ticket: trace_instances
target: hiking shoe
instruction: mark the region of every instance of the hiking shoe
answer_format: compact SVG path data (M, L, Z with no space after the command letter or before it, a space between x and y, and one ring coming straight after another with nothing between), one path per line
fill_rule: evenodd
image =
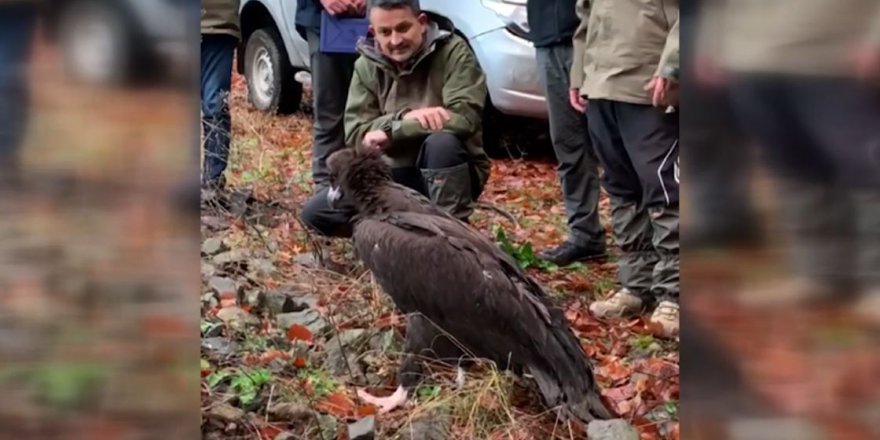
M607 253L604 247L592 247L582 246L566 241L557 247L542 252L538 254L538 258L552 263L558 266L567 266L575 262L582 261L587 261L599 259L606 257Z
M654 333L666 338L673 338L679 335L679 313L680 307L677 303L670 301L661 301L652 314L649 320L649 325L654 329Z
M597 318L606 318L621 317L627 315L637 314L641 312L643 307L643 302L641 298L633 294L627 288L622 288L606 299L593 302L589 307L590 312Z
M741 303L747 306L777 308L802 305L839 298L842 292L837 288L829 283L797 277L771 282L762 286L748 287L737 295Z

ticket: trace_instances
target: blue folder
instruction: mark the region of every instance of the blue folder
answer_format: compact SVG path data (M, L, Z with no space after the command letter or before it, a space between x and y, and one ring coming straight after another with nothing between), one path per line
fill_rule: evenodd
M320 40L320 51L326 53L356 53L356 44L360 37L364 36L368 33L369 25L368 20L364 18L336 17L322 10Z

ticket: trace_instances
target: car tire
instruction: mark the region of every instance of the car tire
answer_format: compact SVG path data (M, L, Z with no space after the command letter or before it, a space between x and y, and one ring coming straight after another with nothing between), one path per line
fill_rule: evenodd
M98 85L124 85L132 80L137 69L136 63L143 53L132 30L132 26L122 10L111 2L105 2L98 0L76 0L65 5L60 13L58 24L58 35L64 67L67 74L77 81Z
M280 36L276 30L270 27L257 30L248 38L245 48L245 60L244 67L248 90L248 99L259 110L271 113L284 114L289 114L298 110L302 99L303 86L294 79L294 71L287 56Z

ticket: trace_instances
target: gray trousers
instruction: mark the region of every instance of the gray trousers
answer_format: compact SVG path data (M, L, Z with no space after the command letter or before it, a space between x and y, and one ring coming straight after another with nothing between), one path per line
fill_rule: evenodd
M600 224L598 210L600 186L597 166L598 160L589 139L584 117L571 107L568 100L569 80L569 71L572 61L572 47L564 45L538 48L536 55L540 80L544 86L549 115L551 139L558 163L557 169L561 185L570 234L569 240L578 245L605 248L604 231Z
M666 114L661 110L650 106L598 99L590 99L587 113L590 134L604 169L603 185L611 197L613 232L614 238L622 253L618 265L620 283L634 294L648 301L667 300L677 301L679 294L679 191L677 166L678 160L678 113Z
M357 55L353 54L321 53L319 49L320 35L311 31L306 34L309 45L311 68L311 76L314 104L313 147L312 172L316 192L328 184L329 176L326 165L327 158L334 152L345 147L344 115L349 88Z

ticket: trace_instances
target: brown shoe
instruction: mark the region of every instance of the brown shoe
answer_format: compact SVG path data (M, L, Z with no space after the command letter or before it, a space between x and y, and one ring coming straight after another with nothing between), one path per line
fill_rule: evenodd
M673 338L679 336L679 304L669 301L661 301L654 311L649 320L649 324L655 329L655 333L664 338Z

